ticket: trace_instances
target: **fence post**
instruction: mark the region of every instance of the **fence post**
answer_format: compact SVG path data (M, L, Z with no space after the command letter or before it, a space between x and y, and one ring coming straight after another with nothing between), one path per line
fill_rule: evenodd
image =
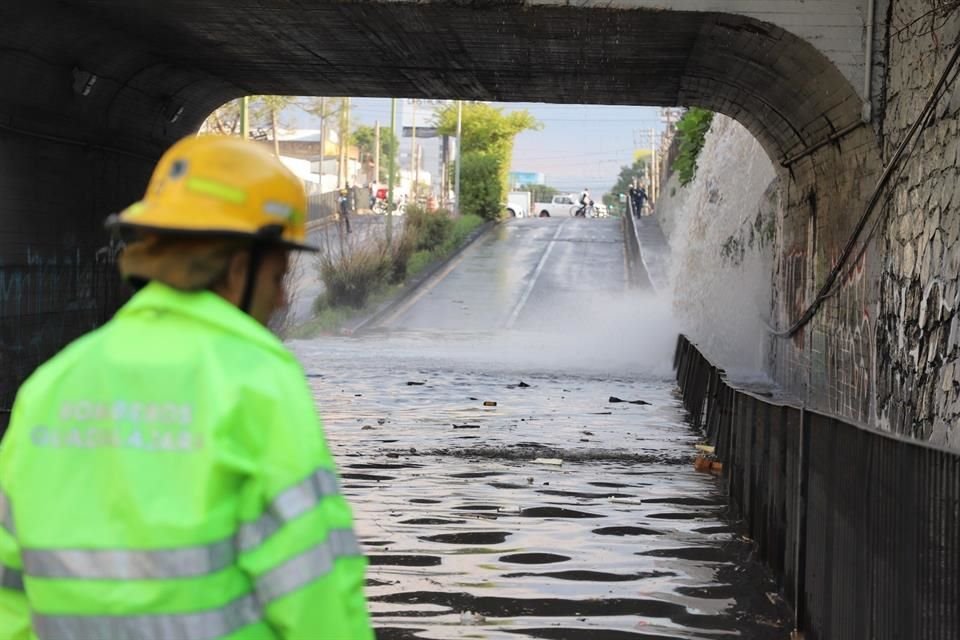
M794 561L795 569L794 600L794 633L802 632L804 615L803 608L805 588L806 527L808 460L809 418L805 406L800 406L800 426L797 461L796 508L795 555Z

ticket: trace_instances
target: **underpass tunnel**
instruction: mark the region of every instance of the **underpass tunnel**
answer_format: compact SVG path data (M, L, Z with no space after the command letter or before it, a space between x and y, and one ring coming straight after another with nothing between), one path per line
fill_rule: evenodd
M76 337L107 320L126 295L115 274L116 248L102 226L104 218L141 196L155 160L174 141L193 132L214 108L242 94L263 94L454 98L476 100L704 107L739 119L757 138L780 171L785 204L781 245L805 247L822 226L849 228L879 161L876 133L871 125L860 125L862 98L836 66L808 41L771 24L732 14L543 5L521 1L440 3L365 1L312 3L129 2L95 1L56 4L9 2L0 10L0 379L0 427L4 424L18 384L39 364ZM822 263L832 247L816 245L811 265Z

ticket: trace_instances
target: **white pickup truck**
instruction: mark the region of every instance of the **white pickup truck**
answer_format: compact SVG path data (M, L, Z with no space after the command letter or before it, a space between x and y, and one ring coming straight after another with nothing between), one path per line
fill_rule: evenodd
M578 202L578 195L574 194L559 194L553 196L551 202L535 202L533 208L533 212L540 217L573 216L581 206Z

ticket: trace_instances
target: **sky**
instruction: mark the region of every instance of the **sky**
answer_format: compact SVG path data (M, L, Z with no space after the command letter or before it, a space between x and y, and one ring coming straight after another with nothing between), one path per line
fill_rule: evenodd
M516 137L511 170L544 173L546 184L564 191L578 192L587 186L597 196L613 187L622 165L631 165L635 150L649 148L649 130L663 131L659 108L634 106L571 105L536 103L492 103L508 112L524 108L543 124L542 130L523 132ZM390 100L386 98L353 98L351 102L351 120L353 124L374 124L378 119L382 126L390 126ZM436 174L439 164L436 141L424 141L424 169ZM294 126L306 128L317 127L303 111L294 115ZM401 163L408 162L409 138L401 142ZM402 101L398 101L398 131L401 125Z

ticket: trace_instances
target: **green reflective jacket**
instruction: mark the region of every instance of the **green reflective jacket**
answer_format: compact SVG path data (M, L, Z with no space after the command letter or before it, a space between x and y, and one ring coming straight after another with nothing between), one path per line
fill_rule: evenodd
M19 391L8 431L0 447L0 640L85 640L102 639L187 640L364 639L373 637L363 593L365 561L352 530L351 510L340 492L332 460L301 367L277 339L254 320L213 293L183 293L153 282L136 295L108 324L74 342L33 374Z

